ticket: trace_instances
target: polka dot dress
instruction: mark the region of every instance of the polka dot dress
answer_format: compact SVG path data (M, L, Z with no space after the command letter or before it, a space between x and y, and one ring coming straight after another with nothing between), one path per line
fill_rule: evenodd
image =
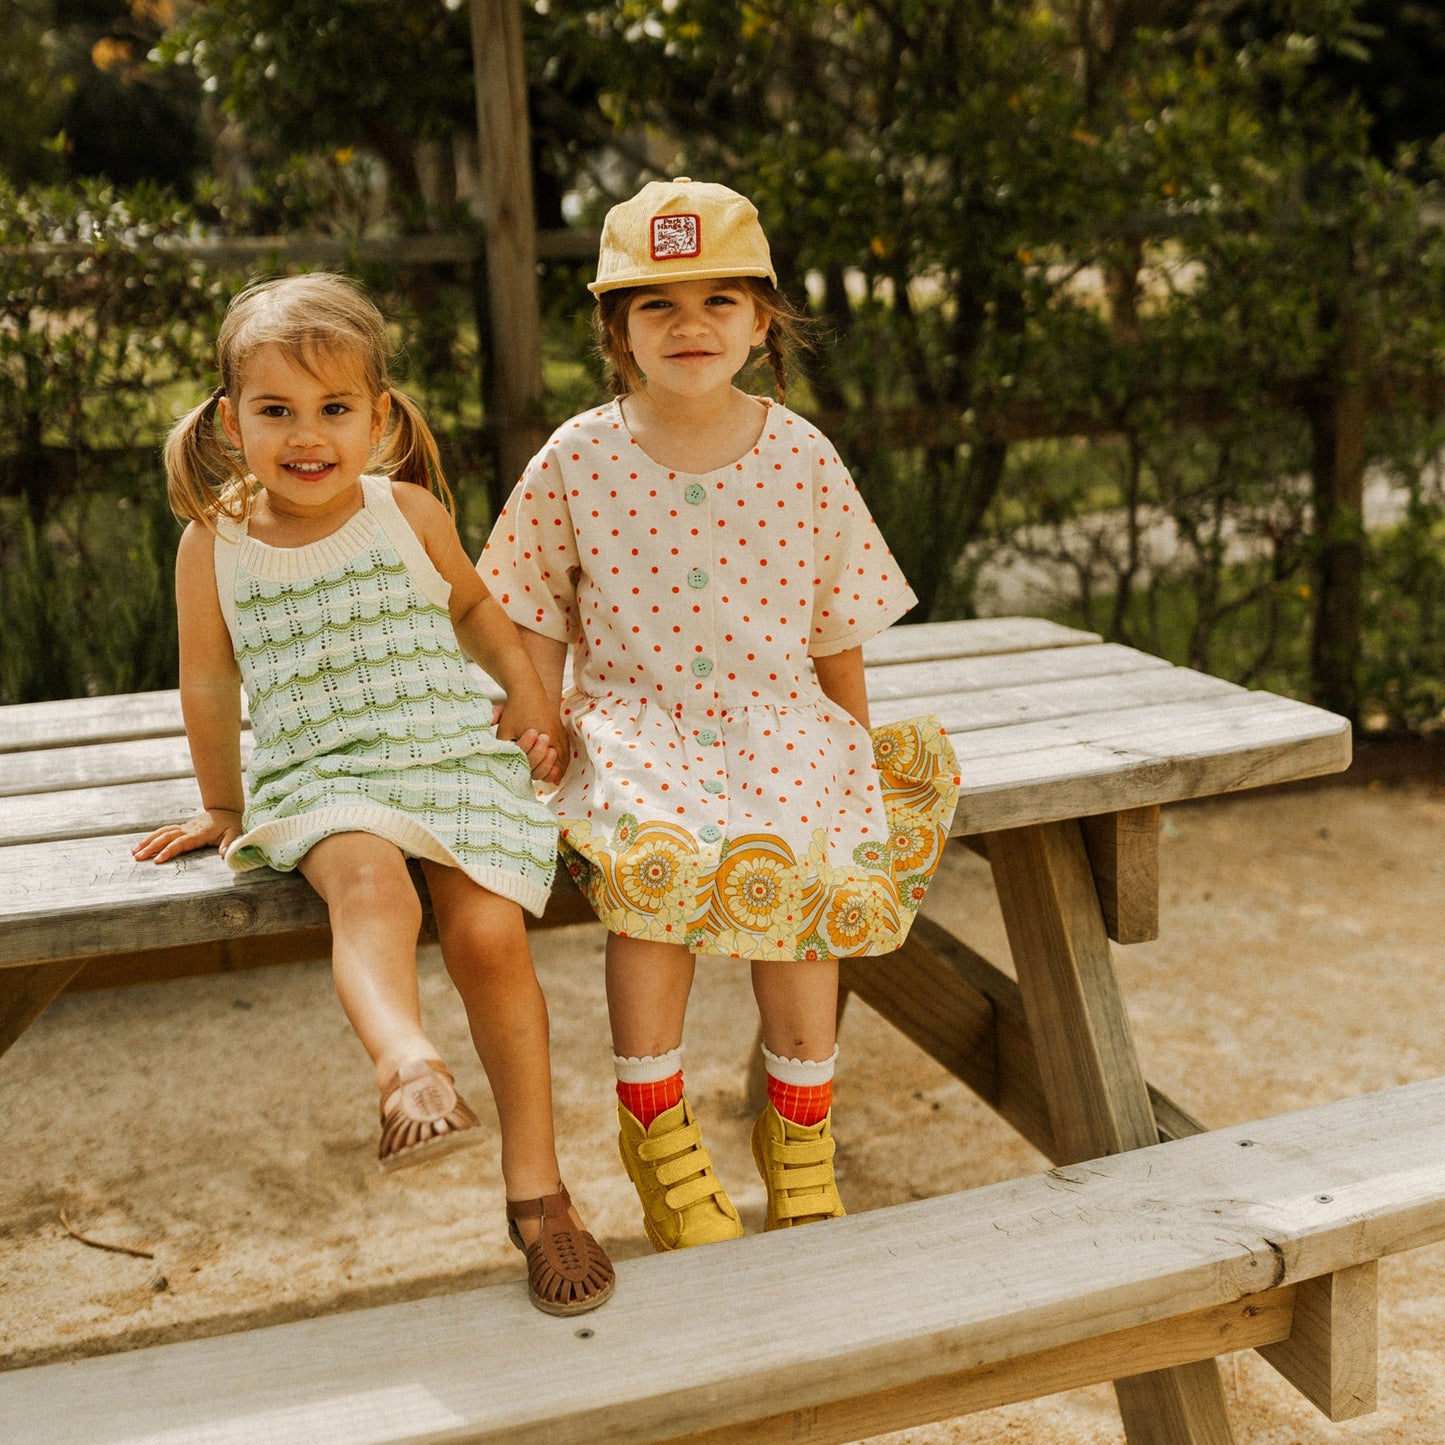
M552 802L561 826L564 860L606 927L622 935L686 944L695 951L764 960L887 952L902 943L946 838L959 783L952 751L935 720L920 719L869 732L821 692L810 659L858 646L904 613L916 601L844 466L823 434L797 414L774 404L755 448L735 463L700 475L675 472L652 461L629 434L618 402L565 422L532 462L499 518L478 566L487 585L518 625L571 645L574 680L562 703L575 758Z

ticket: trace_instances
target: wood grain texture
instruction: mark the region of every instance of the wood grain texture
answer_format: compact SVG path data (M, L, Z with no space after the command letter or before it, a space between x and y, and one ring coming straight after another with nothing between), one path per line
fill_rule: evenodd
M1079 823L1062 822L1002 832L989 838L988 853L1037 1059L1055 1143L1054 1157L1068 1161L1156 1144L1158 1132L1110 954L1102 908ZM1130 1445L1229 1445L1233 1438L1216 1364L1208 1361L1119 1381L1116 1392Z
M1377 1262L1373 1260L1301 1284L1292 1329L1287 1339L1260 1349L1260 1353L1331 1421L1349 1420L1374 1411L1377 1403L1378 1343Z
M1159 848L1160 810L1156 805L1081 819L1082 835L1109 939L1124 944L1149 941L1158 938L1159 916Z
M838 1398L878 1397L878 1429L954 1413L955 1400L929 1393L928 1382L1094 1342L1160 1325L1168 1349L1169 1323L1244 1301L1273 1310L1284 1288L1445 1237L1445 1080L1430 1081L957 1194L691 1251L622 1261L614 1300L583 1320L552 1320L528 1306L521 1282L147 1350L0 1374L0 1406L8 1445L53 1441L59 1407L68 1445L141 1438L220 1445L312 1445L321 1439L355 1442L473 1440L562 1445L670 1440L768 1418L804 1422ZM636 1345L668 1319L668 1369ZM1196 1343L1207 1356L1233 1345L1228 1334ZM1142 1368L1173 1355L1151 1356L1140 1333ZM1058 1379L1040 1368L1029 1389Z

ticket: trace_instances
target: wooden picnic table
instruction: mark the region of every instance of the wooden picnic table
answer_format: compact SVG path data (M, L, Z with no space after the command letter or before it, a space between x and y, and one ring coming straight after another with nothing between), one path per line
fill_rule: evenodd
M1346 720L1304 703L1242 688L1086 633L1032 618L971 620L892 629L864 647L874 723L935 712L952 738L964 782L951 832L988 858L1013 958L1013 975L997 968L924 916L886 968L862 959L844 963L844 991L865 1000L964 1080L1055 1162L1065 1165L1200 1131L1190 1115L1145 1083L1108 945L1157 936L1159 808L1165 804L1340 771L1350 763L1351 737ZM262 870L237 877L211 850L163 867L132 862L128 848L141 832L194 810L198 802L175 692L0 708L0 1051L7 1047L89 961L129 952L261 937L325 926L324 907L301 878ZM1231 1440L1217 1365L1207 1360L1116 1382L1126 1432L1132 1441L1211 1442ZM549 922L588 917L571 885L559 884Z

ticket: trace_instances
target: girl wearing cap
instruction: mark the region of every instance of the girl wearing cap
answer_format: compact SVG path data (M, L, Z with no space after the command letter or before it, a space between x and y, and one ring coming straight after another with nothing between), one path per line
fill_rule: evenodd
M762 1026L769 1103L752 1128L752 1154L766 1186L769 1230L843 1215L834 1175L831 1112L839 958L887 953L901 945L946 840L958 783L952 750L934 718L870 729L861 647L916 602L832 444L816 427L783 406L786 348L802 319L780 291L755 207L732 189L685 179L650 184L606 217L596 281L597 329L614 400L565 422L532 461L500 516L479 564L485 582L517 625L565 725L574 758L553 798L567 867L608 930L606 973L623 1162L638 1191L653 1248L669 1250L741 1235L739 1216L714 1172L684 1088L680 1052L697 953L749 959ZM759 351L773 369L777 402L744 393L733 381Z

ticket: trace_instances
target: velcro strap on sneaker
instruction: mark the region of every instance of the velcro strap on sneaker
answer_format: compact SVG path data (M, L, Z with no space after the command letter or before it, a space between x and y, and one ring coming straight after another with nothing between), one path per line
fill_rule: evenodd
M658 1164L654 1172L656 1179L665 1187L670 1187L699 1174L711 1175L712 1165L708 1151L700 1145L687 1153Z
M709 1167L706 1172L693 1179L674 1188L668 1189L664 1197L667 1204L673 1211L680 1212L699 1202L723 1193L720 1182Z
M827 1190L801 1195L791 1195L775 1198L771 1206L779 1218L793 1219L809 1217L821 1218L836 1217L842 1212L840 1200L835 1187Z
M793 1142L771 1141L768 1150L769 1162L792 1171L795 1167L829 1163L834 1156L837 1142L829 1136L822 1138Z
M772 1182L775 1192L793 1194L802 1190L823 1190L833 1183L834 1173L826 1162L812 1166L792 1168L782 1171L773 1171Z
M695 1121L656 1137L647 1137L641 1140L638 1146L638 1158L650 1162L660 1159L668 1159L700 1146L701 1136L700 1125Z

